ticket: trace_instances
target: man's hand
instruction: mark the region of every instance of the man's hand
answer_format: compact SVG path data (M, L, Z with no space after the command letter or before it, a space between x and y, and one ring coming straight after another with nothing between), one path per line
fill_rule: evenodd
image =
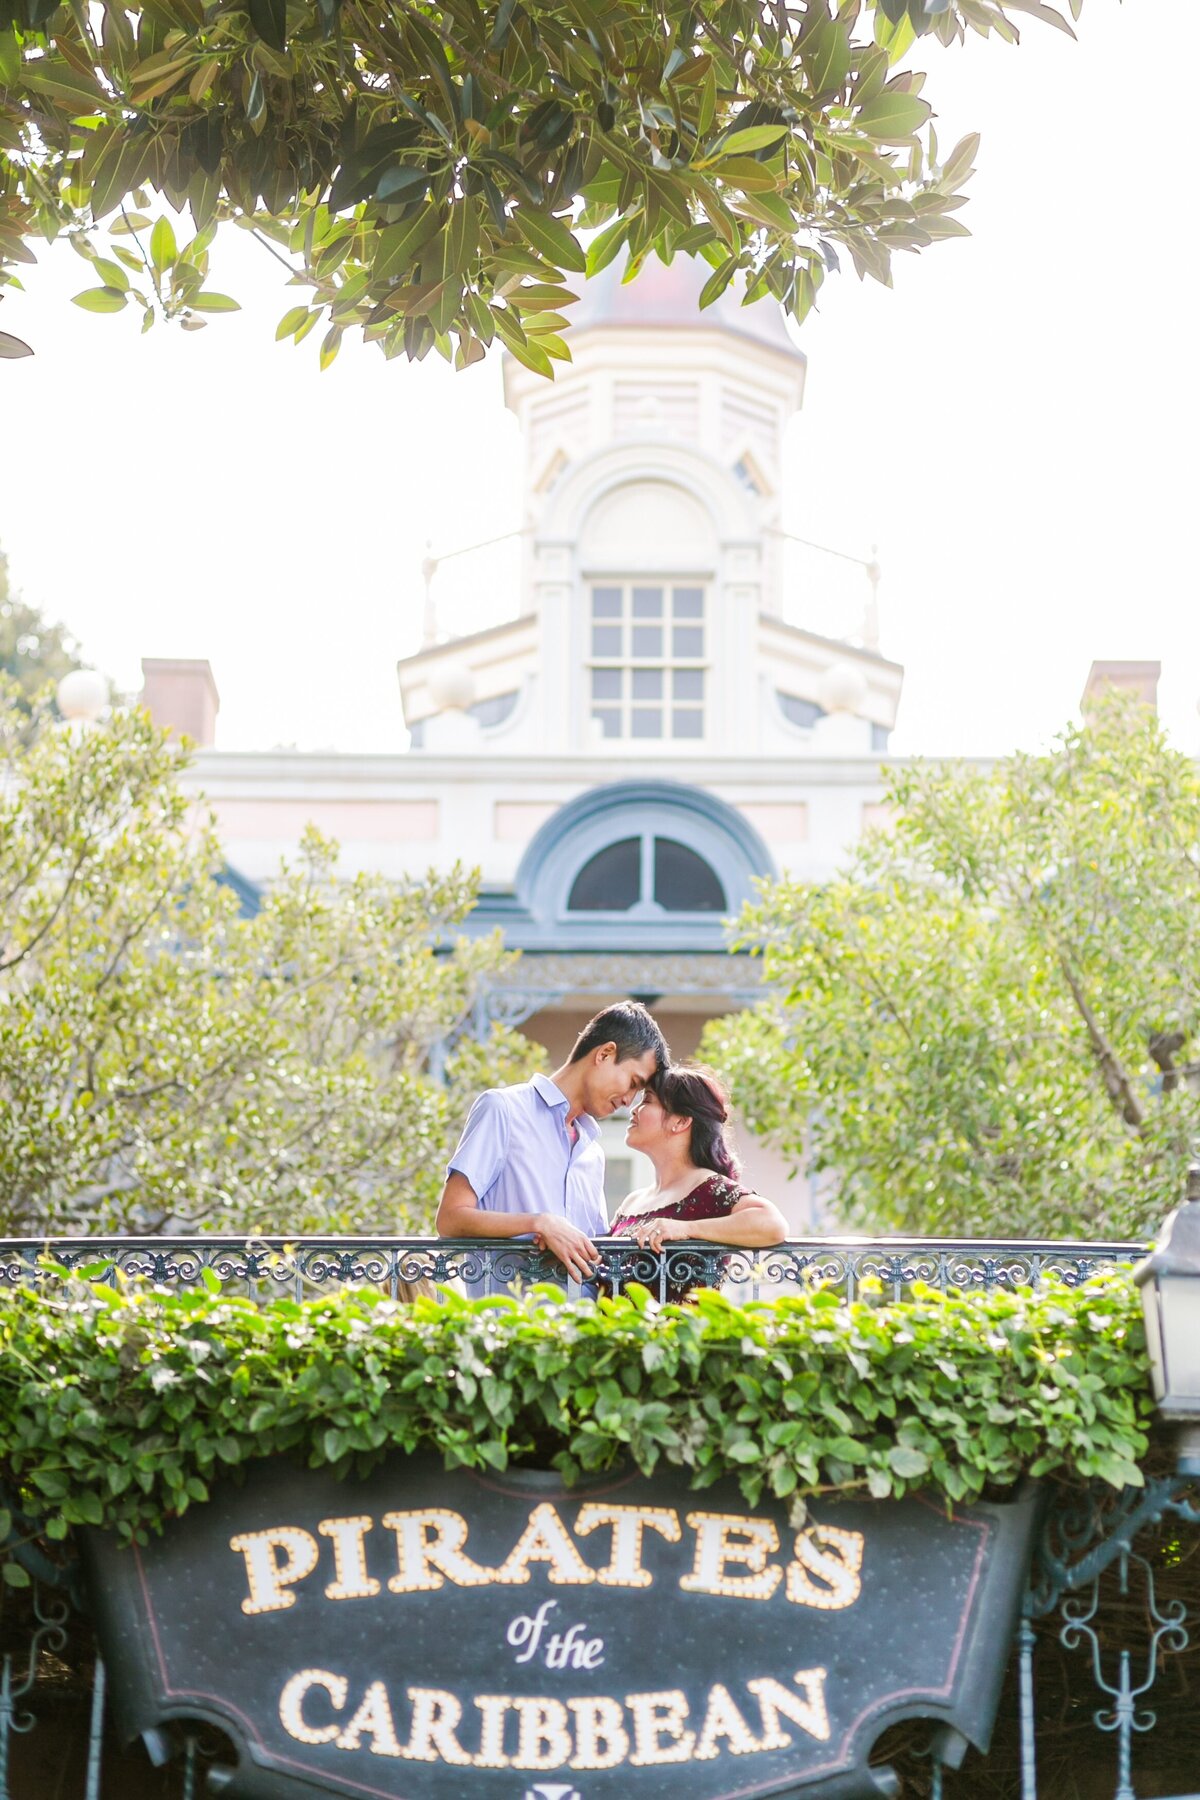
M563 1265L572 1279L582 1283L592 1278L599 1261L599 1254L589 1237L581 1230L562 1218L552 1214L540 1214L535 1221L535 1240L539 1246L548 1249Z

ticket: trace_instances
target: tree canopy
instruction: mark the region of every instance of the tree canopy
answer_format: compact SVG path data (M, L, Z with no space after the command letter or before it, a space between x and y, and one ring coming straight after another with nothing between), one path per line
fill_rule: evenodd
M748 301L770 294L801 319L843 253L861 274L888 282L891 255L966 232L956 217L978 142L972 135L944 154L917 73L895 67L919 34L950 45L970 30L1016 40L1015 14L1071 28L1045 0L460 0L147 0L58 5L55 0L0 0L0 281L33 256L29 240L66 235L95 268L78 304L101 313L141 304L144 330L161 314L193 328L238 302L207 287L209 249L218 222L231 219L257 235L309 297L286 312L276 335L300 340L323 323L321 358L327 364L351 327L392 355L423 356L433 347L466 366L497 340L543 375L565 357L569 282L626 252L631 276L648 255L696 254L712 265L702 305L742 276ZM194 234L183 244L170 218L147 213L152 193L191 217ZM21 355L28 346L0 334L0 354Z
M19 695L18 703L29 710L34 696L50 681L55 681L79 666L78 645L64 626L47 620L39 610L25 601L11 586L7 556L0 548L0 671L14 682Z
M473 903L474 883L462 870L398 884L373 875L337 880L335 847L311 833L250 918L242 915L214 833L178 781L187 754L138 710L80 729L53 720L44 697L32 734L9 686L0 703L0 1233L8 1235L207 1228L249 1232L424 1229L483 1058L474 1044L449 1065L447 1086L428 1078L430 1048L464 1024L481 981L508 960L496 939L454 941L454 928ZM495 1032L487 1050L492 1084L527 1074L537 1050L513 1032Z
M843 876L824 886L776 882L741 917L741 938L763 956L772 995L759 1009L711 1026L707 1053L728 1071L752 1125L777 1133L789 1152L837 1175L839 1215L874 1227L944 1234L1146 1236L1183 1196L1186 1164L1200 1133L1200 774L1193 760L1171 748L1152 712L1115 695L1044 755L1019 755L988 771L920 764L889 775L892 826L867 835Z

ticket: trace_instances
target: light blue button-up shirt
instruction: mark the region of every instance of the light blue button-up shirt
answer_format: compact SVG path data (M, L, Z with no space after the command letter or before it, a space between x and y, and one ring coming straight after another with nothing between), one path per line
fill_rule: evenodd
M608 1221L604 1198L604 1158L597 1121L583 1113L575 1121L577 1137L573 1144L566 1128L569 1100L549 1077L539 1074L526 1083L484 1092L475 1101L446 1173L458 1172L468 1180L482 1209L495 1212L551 1213L566 1219L592 1237L607 1233Z

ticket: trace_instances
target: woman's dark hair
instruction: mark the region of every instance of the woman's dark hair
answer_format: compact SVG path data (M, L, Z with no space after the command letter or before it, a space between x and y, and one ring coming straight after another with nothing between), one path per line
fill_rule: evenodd
M739 1177L739 1165L723 1131L728 1119L728 1095L714 1071L697 1065L676 1064L662 1070L647 1084L667 1113L691 1121L690 1151L693 1164L735 1180Z

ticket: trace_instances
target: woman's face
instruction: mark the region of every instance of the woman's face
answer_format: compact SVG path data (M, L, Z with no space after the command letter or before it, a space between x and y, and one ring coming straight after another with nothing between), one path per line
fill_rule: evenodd
M667 1113L656 1095L646 1088L634 1103L625 1135L625 1143L648 1154L656 1144L679 1133L686 1123Z

